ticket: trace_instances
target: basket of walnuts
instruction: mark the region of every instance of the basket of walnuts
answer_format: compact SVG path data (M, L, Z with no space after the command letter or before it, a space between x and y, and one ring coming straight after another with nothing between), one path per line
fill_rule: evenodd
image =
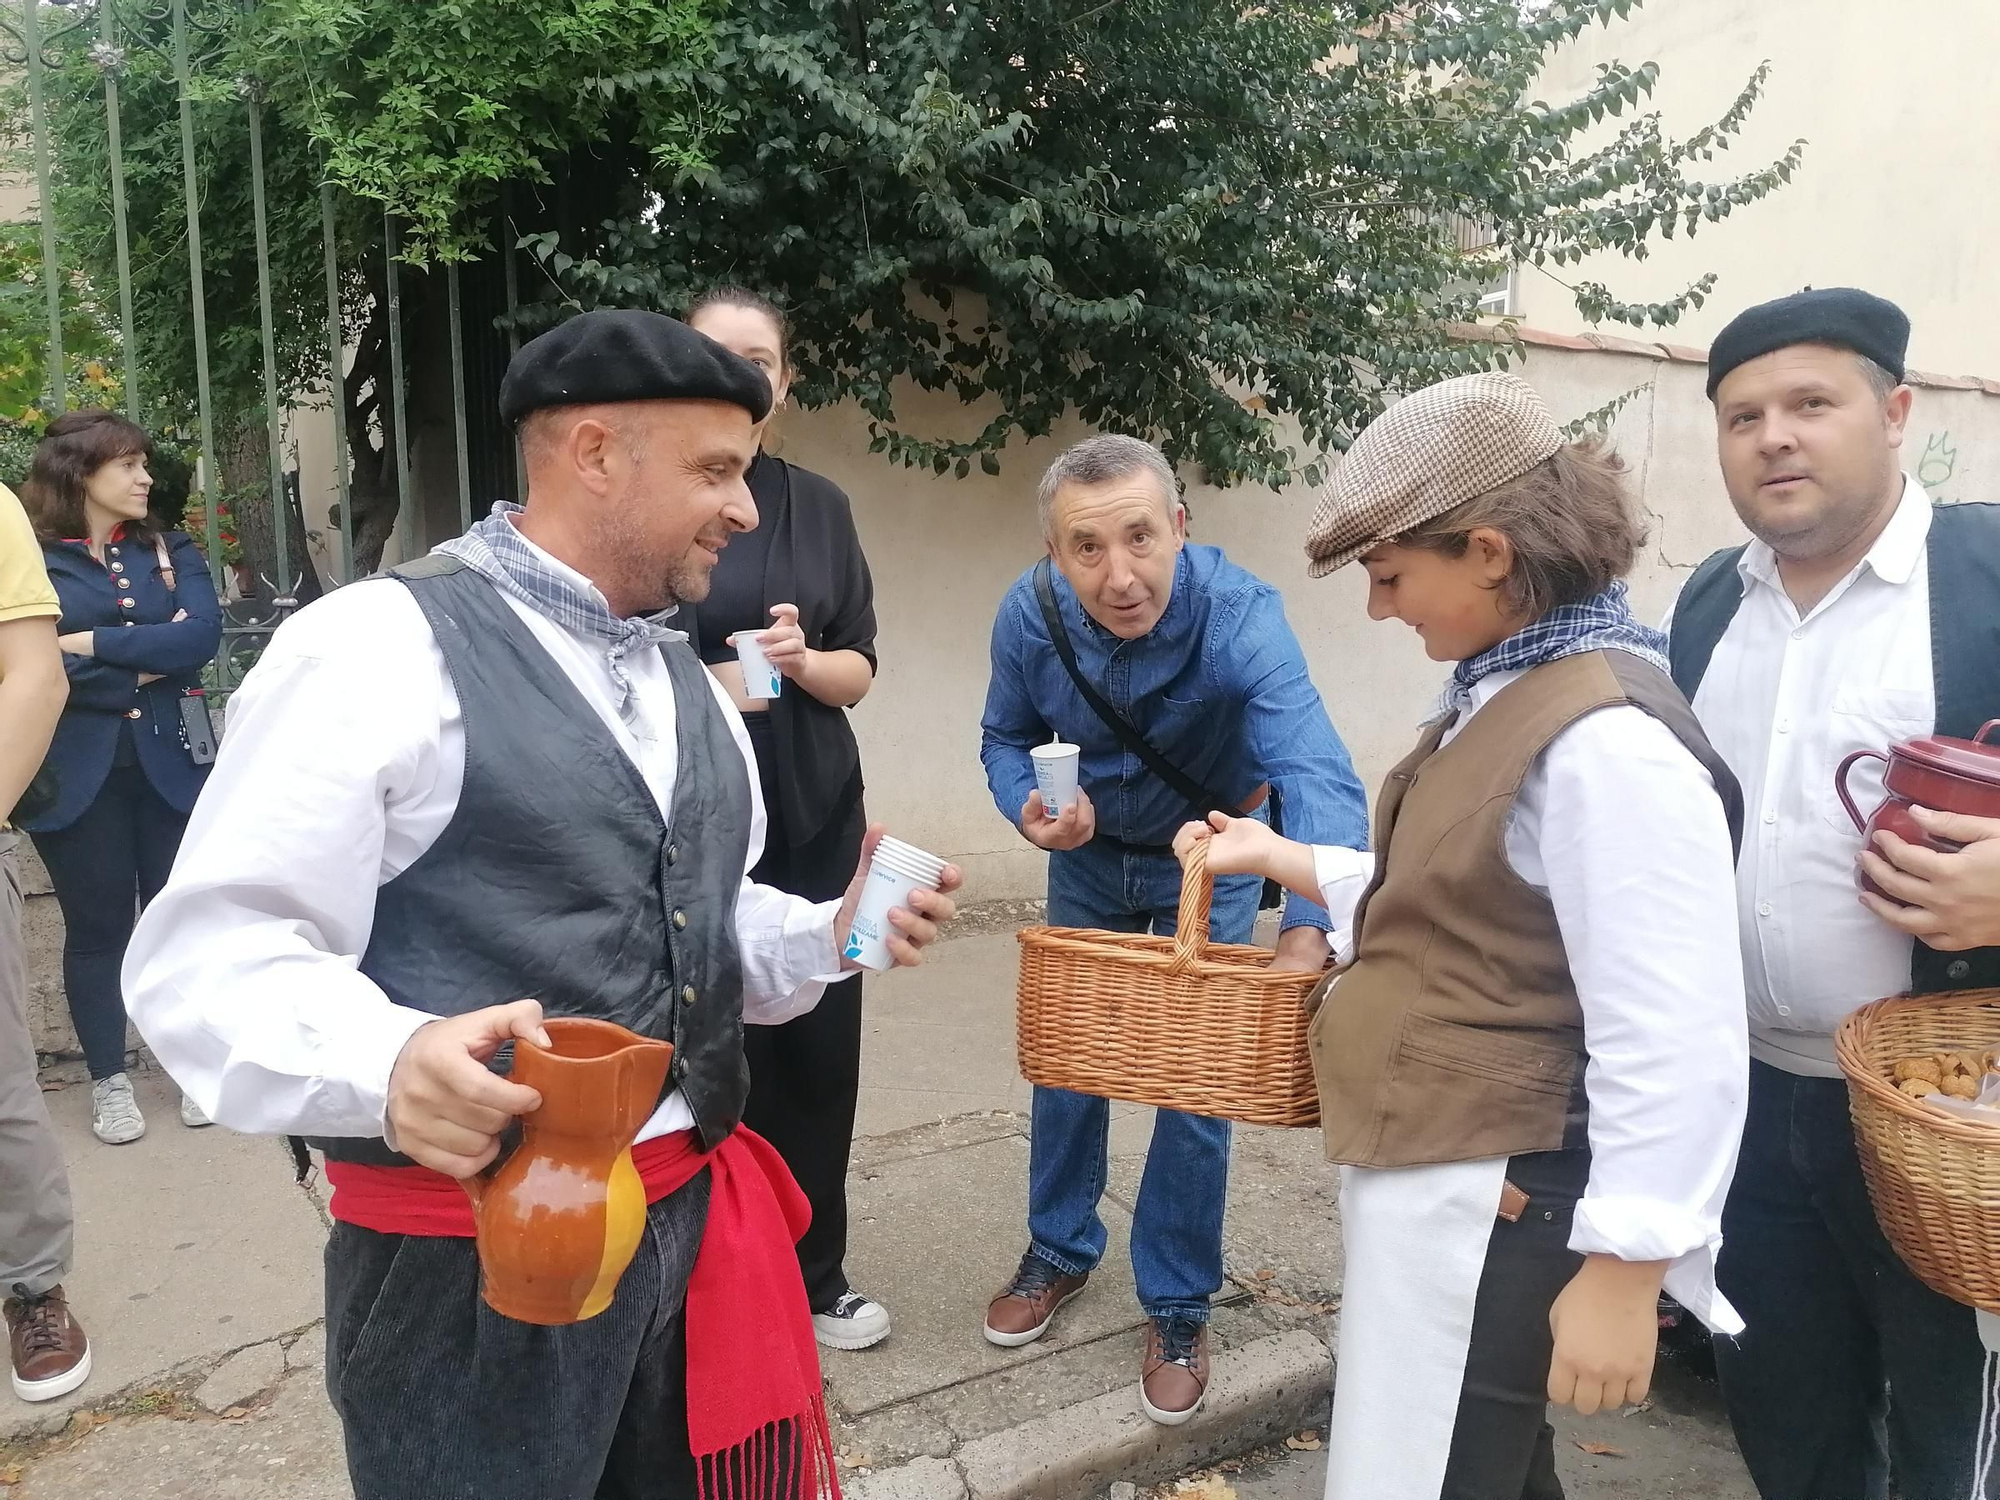
M1959 1301L2000 1314L2000 1110L1980 1107L1989 1076L2000 1094L2000 989L1927 996L1898 996L1865 1006L1844 1020L1836 1035L1836 1053L1847 1082L1861 1165L1879 1221L1898 1253L1926 1285Z

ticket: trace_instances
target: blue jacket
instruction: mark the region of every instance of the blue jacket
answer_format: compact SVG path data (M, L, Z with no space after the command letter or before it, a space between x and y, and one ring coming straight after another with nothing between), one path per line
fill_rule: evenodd
M1187 544L1179 556L1168 607L1149 635L1123 642L1090 618L1059 570L1052 582L1081 671L1168 761L1222 798L1240 805L1262 782L1274 785L1282 796L1283 833L1298 842L1367 847L1368 823L1364 792L1314 685L1276 589L1231 562L1215 547ZM1028 570L1003 597L992 635L990 680L982 726L982 757L996 806L1011 824L1035 785L1029 747L1048 742L1052 731L1080 747L1080 781L1096 809L1098 833L1131 845L1165 845L1195 812L1121 744L1084 701L1053 648ZM1323 908L1293 895L1280 925L1328 926Z
M44 561L62 608L58 633L92 632L94 656L64 653L70 693L48 756L58 779L58 800L51 812L24 825L29 832L55 832L75 822L96 798L115 762L120 735L132 734L139 765L158 794L179 811L191 810L208 771L194 762L185 744L179 701L183 688L200 687L202 666L216 654L221 638L221 611L205 559L190 536L170 531L163 536L176 577L177 594L165 588L154 548L113 539L100 564L81 540L43 543ZM160 681L141 686L137 677L146 672L162 674ZM186 620L172 621L177 610L186 612Z

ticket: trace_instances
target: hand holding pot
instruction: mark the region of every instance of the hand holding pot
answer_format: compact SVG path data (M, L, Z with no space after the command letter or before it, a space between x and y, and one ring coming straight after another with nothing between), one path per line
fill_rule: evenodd
M419 1163L456 1178L470 1177L490 1163L498 1152L498 1137L512 1118L536 1110L542 1102L538 1091L498 1077L484 1066L507 1040L526 1039L546 1048L549 1044L539 1001L524 1000L429 1022L412 1034L397 1058L389 1080L384 1132L389 1145Z
M1907 842L1888 830L1879 830L1860 858L1866 877L1892 900L1864 890L1861 900L1877 916L1942 952L2000 945L2000 819L1945 813L1914 805L1908 815L1931 840L1964 846L1953 853Z

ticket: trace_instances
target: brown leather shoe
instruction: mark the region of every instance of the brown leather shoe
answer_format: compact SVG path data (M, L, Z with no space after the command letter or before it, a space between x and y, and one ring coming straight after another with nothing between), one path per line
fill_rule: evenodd
M1170 1317L1149 1319L1140 1389L1142 1408L1153 1422L1169 1426L1183 1424L1200 1409L1210 1375L1206 1325L1186 1318Z
M18 1284L14 1295L4 1301L4 1316L10 1336L13 1390L25 1401L47 1401L67 1394L83 1384L91 1372L91 1355L87 1335L69 1310L63 1290L59 1285L40 1295L30 1295Z
M983 1332L989 1342L1002 1347L1018 1347L1037 1340L1046 1332L1059 1308L1084 1289L1089 1276L1067 1274L1031 1251L1025 1254L1010 1285L989 1304Z

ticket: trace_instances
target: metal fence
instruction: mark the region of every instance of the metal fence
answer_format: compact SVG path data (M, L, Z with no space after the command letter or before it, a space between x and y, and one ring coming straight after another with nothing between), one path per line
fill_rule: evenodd
M170 64L178 101L198 453L190 499L199 500L205 520L204 548L220 593L224 585L216 433L195 130L197 111L230 107L206 101L195 83L214 74L229 29L248 6L188 0L0 0L0 70L25 81L48 323L45 401L53 413L69 406L62 297L67 275L55 185L64 164L50 118L49 70L85 60L101 74L114 240L124 407L133 420L147 426L134 304L126 167L121 132L120 80L133 47L147 47ZM267 502L276 551L276 577L265 577L269 609L259 618L234 609L214 676L218 690L228 692L239 674L232 662L296 605L301 579L294 575L290 511L301 477L284 472L284 438L289 399L301 393L280 390L264 163L267 118L261 91L249 80L236 80L234 94L247 116L247 153L252 192L269 465ZM343 332L344 268L335 224L341 205L335 186L320 182L319 215L325 267L325 331L340 544L330 559L334 585L354 580L357 564L345 413L350 395ZM403 299L406 273L397 219L383 214L379 238L389 340L387 418L378 424L387 459L394 466L399 550L407 558L421 549L410 449L408 371ZM466 338L459 265L441 271L449 322L454 451L460 527L471 521L473 467L468 449ZM514 255L503 254L507 328L520 307ZM108 304L108 287L92 288Z

